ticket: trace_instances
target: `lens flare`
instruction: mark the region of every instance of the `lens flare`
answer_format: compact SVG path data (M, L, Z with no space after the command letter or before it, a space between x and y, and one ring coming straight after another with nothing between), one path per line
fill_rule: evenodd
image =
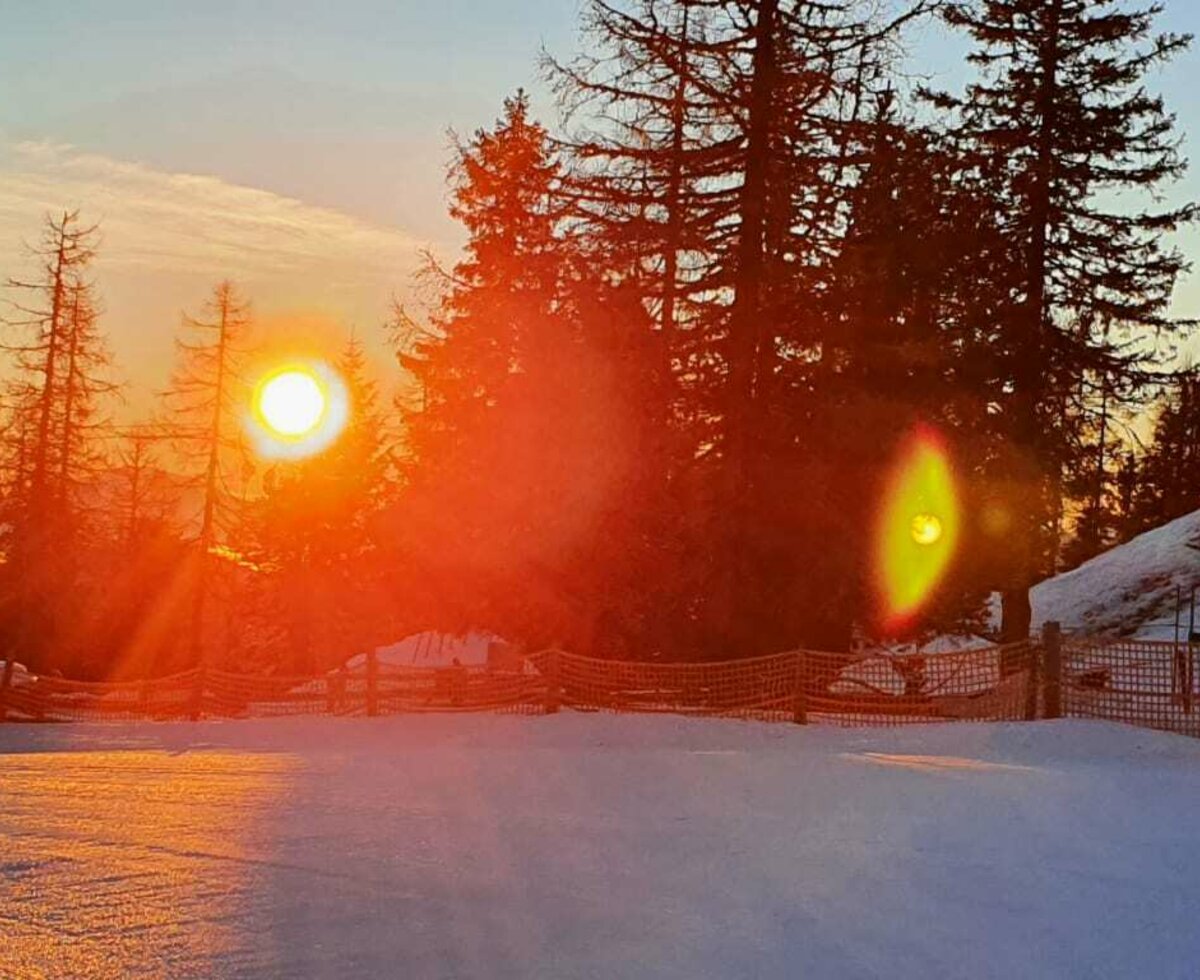
M297 459L312 456L328 448L338 437L348 421L350 408L348 395L344 382L327 364L319 361L289 363L263 376L256 387L246 422L246 428L260 457L268 459Z
M930 599L947 570L956 550L960 527L960 514L952 469L942 440L930 429L920 428L908 440L891 479L878 521L876 533L876 585L887 628L899 628L912 619Z
M914 541L920 545L932 545L937 543L943 535L942 521L935 515L929 514L918 514L911 519L910 532Z

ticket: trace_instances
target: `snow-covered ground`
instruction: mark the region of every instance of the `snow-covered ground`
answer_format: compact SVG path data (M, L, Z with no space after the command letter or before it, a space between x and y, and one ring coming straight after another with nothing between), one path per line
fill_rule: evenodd
M553 717L421 716L155 725L0 726L0 977L398 977L877 978L1196 977L1200 956L1199 742L1101 723L1073 722L851 731L664 717L566 714Z
M1030 590L1034 624L1039 627L1047 621L1058 621L1067 629L1091 633L1117 634L1143 640L1173 641L1176 637L1175 622L1177 589L1183 598L1179 640L1187 640L1190 589L1200 586L1200 511L1196 511L1145 533L1102 554L1075 569L1042 582ZM1200 609L1196 626L1200 629Z

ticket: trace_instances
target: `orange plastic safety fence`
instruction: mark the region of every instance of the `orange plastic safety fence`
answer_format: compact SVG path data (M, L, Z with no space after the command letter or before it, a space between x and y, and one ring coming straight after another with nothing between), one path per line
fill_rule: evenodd
M496 671L478 667L423 668L419 667L387 667L370 673L338 671L318 676L255 675L198 669L167 678L134 682L100 683L71 681L52 677L33 677L0 691L0 719L12 721L80 721L165 720L187 718L252 718L294 715L357 715L425 711L470 711L541 712L545 703L545 680L535 671Z
M622 712L660 712L858 726L970 720L1016 720L1040 717L1054 704L1067 716L1101 718L1200 736L1200 649L1183 644L1066 639L1057 660L1036 643L922 655L879 655L801 651L716 663L655 663L601 660L550 650L528 657L520 669L499 671L483 667L384 667L307 676L250 675L199 669L160 679L117 683L92 683L25 675L0 691L0 719L14 721L164 720L207 717L250 718L290 715L365 715L431 711L476 711L537 713L565 708Z
M663 712L766 718L791 717L797 678L797 659L789 653L728 662L667 664L601 660L559 653L559 675L564 705L587 710Z
M1027 643L962 651L901 656L885 655L845 655L802 651L805 704L810 720L843 725L889 725L946 721L1019 720L1036 716L1036 648Z
M1064 716L1103 719L1200 737L1200 646L1183 643L1130 641L1071 638L1064 641L1061 684Z
M1034 647L1021 645L908 657L798 651L738 661L691 664L660 664L606 661L558 653L563 704L585 710L666 712L855 725L871 725L960 720L1019 720L1036 712L1036 690L1033 686Z
M187 716L195 687L196 670L156 680L116 683L89 683L53 677L37 677L3 691L2 704L7 720L46 721L136 720L143 719L165 720Z

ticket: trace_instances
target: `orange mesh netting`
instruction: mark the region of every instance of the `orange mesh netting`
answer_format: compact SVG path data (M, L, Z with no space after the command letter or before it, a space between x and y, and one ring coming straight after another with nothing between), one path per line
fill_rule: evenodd
M1197 670L1197 649L1194 645L1163 642L1112 641L1070 638L1063 642L1062 697L1063 714L1072 717L1105 719L1200 737L1200 674Z
M598 660L558 653L563 704L584 710L655 711L859 725L970 719L1021 719L1029 712L1031 648L1024 646L907 657L858 655L799 651L744 660L695 664L655 664Z
M370 715L433 711L554 712L561 706L585 711L656 712L859 726L949 721L1022 720L1053 714L1113 720L1200 736L1200 687L1194 649L1186 644L1117 642L1066 638L1060 647L1031 643L932 654L890 655L804 651L713 663L654 663L597 659L544 650L502 670L482 666L422 667L381 666L368 658L367 670L341 670L314 677L240 674L201 668L165 678L137 682L91 683L22 674L0 690L0 719L15 721L161 720L204 717L254 718L290 715Z

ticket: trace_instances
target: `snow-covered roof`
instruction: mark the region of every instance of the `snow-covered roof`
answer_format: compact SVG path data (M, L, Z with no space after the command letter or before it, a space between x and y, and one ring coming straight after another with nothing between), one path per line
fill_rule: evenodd
M35 678L21 662L14 662L12 672L10 676L10 684L15 687L24 684L28 684L33 682ZM6 668L6 661L0 658L0 677L1 679Z
M488 664L488 652L491 644L504 642L500 637L488 632L473 632L460 636L432 631L425 631L407 637L395 643L378 647L375 651L380 666L408 666L429 667L450 666L456 658L463 666L482 666ZM359 654L347 660L345 667L349 670L365 669L366 654Z
M922 642L894 643L870 649L871 653L894 656L908 656L920 654L942 654L984 649L994 646L993 641L981 636L970 634L937 634Z

